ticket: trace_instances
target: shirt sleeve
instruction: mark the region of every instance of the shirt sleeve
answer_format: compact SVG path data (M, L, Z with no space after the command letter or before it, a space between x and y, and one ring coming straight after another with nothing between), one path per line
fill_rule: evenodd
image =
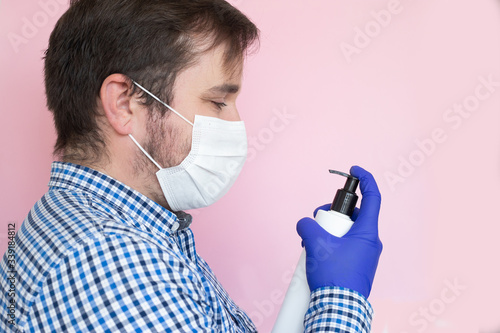
M308 311L306 313L304 323L306 333L319 332L360 333L370 333L373 310L370 304L363 295L355 291L346 288L338 287L325 287L314 290L311 294L311 299Z
M194 268L182 263L175 254L143 240L115 234L90 239L74 248L51 270L42 286L39 294L34 301L28 322L29 330L39 332L66 332L70 331L87 332L158 332L162 331L197 332L213 332L218 331L213 312L201 281L193 272Z

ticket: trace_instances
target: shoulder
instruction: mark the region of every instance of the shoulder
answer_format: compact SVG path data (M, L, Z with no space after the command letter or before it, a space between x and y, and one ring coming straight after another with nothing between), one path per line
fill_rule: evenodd
M173 247L164 246L160 247L143 238L116 232L112 234L104 234L94 238L87 238L72 248L48 274L40 290L39 294L34 300L30 317L30 322L54 322L59 314L65 314L59 325L65 323L72 324L69 315L77 319L74 321L78 327L86 322L81 318L88 318L94 322L104 322L108 325L109 318L119 317L110 324L120 323L116 328L133 328L136 324L131 319L144 321L145 328L158 325L163 329L167 327L184 327L190 319L181 314L199 319L201 326L211 325L209 318L213 318L213 309L209 306L210 300L194 267L177 255ZM64 328L57 326L56 331ZM166 321L159 325L159 320ZM189 313L185 313L186 309L190 309Z

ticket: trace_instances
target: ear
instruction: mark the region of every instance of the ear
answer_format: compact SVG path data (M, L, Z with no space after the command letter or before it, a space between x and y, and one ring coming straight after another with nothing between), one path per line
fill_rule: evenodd
M104 113L110 125L118 134L127 135L132 132L132 125L134 117L134 113L132 107L130 92L131 88L129 81L125 75L121 74L112 74L105 79L101 87L100 93L100 97Z

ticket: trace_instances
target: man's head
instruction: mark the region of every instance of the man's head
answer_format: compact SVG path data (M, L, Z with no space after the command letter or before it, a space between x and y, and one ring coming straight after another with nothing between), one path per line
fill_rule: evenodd
M243 60L251 45L258 40L258 29L243 14L223 0L73 0L69 9L60 19L51 35L45 59L45 81L48 107L53 113L58 136L54 153L61 154L63 161L89 166L113 177L147 196L163 206L169 208L155 175L157 168L138 148L128 135L133 135L140 145L163 167L177 166L190 153L192 126L183 120L136 86L134 81L171 106L193 123L195 114L230 120L240 120L235 104L241 83Z
M103 84L110 75L119 73L138 82L165 102L172 104L175 98L174 86L179 74L198 63L202 56L217 49L221 53L222 65L229 76L240 74L243 59L248 49L258 38L258 30L244 15L225 1L220 0L80 0L72 2L70 8L60 19L51 35L45 59L45 82L48 108L53 112L58 137L53 153L62 154L63 160L86 164L97 163L109 158L105 130L106 121L101 99ZM138 94L141 104L148 108L149 121L163 119L168 110L140 91L128 81L130 95ZM160 131L157 135L166 135ZM171 132L177 131L172 127Z

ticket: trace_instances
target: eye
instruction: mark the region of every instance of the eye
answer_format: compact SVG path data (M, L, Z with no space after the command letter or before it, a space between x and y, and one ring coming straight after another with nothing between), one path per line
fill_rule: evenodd
M217 108L221 110L223 107L227 106L227 104L223 102L218 102L212 101L213 104L217 106Z

